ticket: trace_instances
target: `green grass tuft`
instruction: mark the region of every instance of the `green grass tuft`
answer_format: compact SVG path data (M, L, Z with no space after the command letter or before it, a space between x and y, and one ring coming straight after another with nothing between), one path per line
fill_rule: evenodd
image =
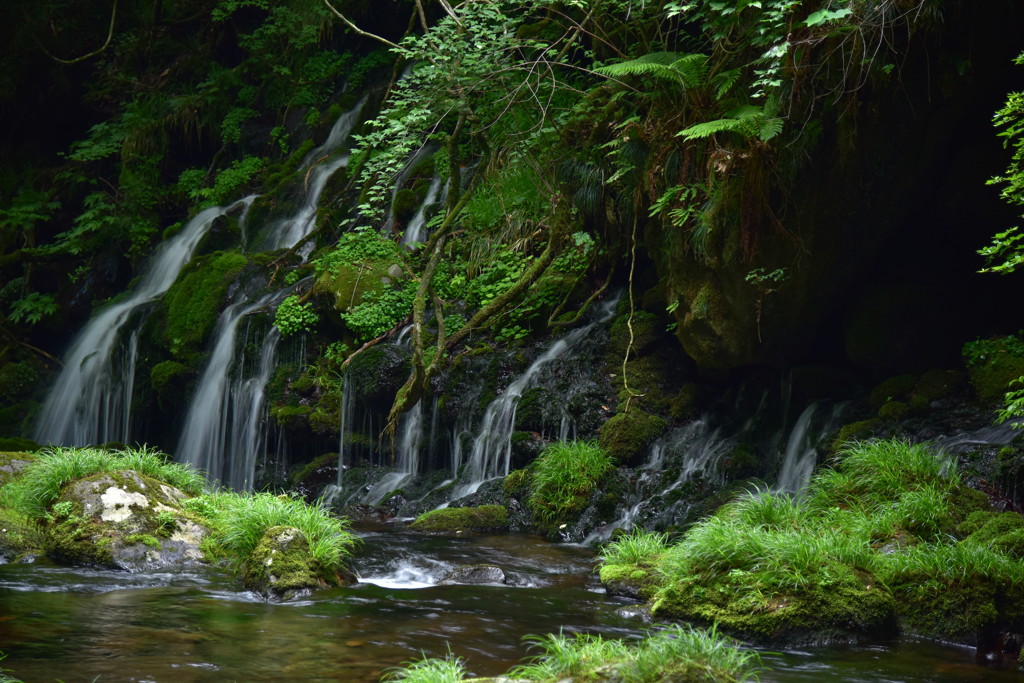
M39 453L34 461L27 466L20 477L4 486L0 491L4 505L34 519L44 518L50 505L59 497L62 487L75 480L98 473L132 470L176 487L189 494L196 495L205 489L206 481L202 474L190 466L166 462L163 455L146 447L115 452L94 448L54 447Z
M463 680L466 673L462 660L449 654L448 659L425 658L417 661L406 663L402 668L398 668L388 671L381 680L387 681L402 681L406 683L457 683Z
M614 468L614 461L596 442L574 441L550 444L531 466L531 493L527 501L527 507L542 524L549 525L568 520L580 513L600 480Z
M208 552L215 555L224 555L235 567L240 567L254 551L268 529L279 526L294 527L304 535L309 545L310 553L323 575L328 576L344 568L346 558L358 540L349 532L347 521L333 516L322 508L308 505L301 499L267 493L243 494L221 491L186 501L186 508L203 518L213 531Z

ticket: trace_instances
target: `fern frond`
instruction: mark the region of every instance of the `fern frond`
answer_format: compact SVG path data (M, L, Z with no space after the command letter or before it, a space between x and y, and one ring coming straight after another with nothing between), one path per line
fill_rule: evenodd
M702 54L681 54L674 52L653 52L635 59L608 65L595 69L595 73L615 78L630 76L648 76L664 82L669 82L686 87L694 87L703 83L707 72L707 56Z
M736 132L743 133L745 128L743 119L725 118L699 123L679 131L676 135L689 141L697 139L707 138L722 132Z

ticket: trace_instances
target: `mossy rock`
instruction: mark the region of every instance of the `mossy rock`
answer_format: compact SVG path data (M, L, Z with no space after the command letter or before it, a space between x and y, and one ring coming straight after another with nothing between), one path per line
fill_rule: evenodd
M627 348L631 349L631 358L642 354L664 337L665 322L655 314L642 310L635 310L631 319L628 312L619 315L613 322L609 330L608 353L621 363L626 354ZM632 330L632 346L630 346L630 326Z
M1000 513L985 511L974 511L958 529L961 533L970 531L964 542L977 544L991 548L1010 556L1018 560L1024 559L1024 517L1014 512L1006 512Z
M19 558L34 558L45 554L45 537L39 525L32 520L9 509L0 507L0 563L15 561Z
M267 529L254 550L242 563L241 572L242 581L246 588L270 597L286 599L303 595L314 589L340 584L344 581L338 576L323 576L316 561L310 553L310 546L305 536L299 529L288 526L276 526Z
M654 568L628 564L609 564L601 567L599 573L600 580L609 595L627 597L634 599L646 601L653 597L656 592L664 582L663 576Z
M723 632L761 644L775 647L856 642L889 638L896 634L896 601L887 587L867 573L833 562L821 575L829 579L782 591L767 591L754 572L729 573L713 577L685 577L658 590L652 604L652 615L656 618L680 619L710 626L716 624Z
M270 414L276 421L280 427L286 430L297 430L304 429L307 425L307 418L313 411L313 407L306 405L284 405L271 407Z
M236 251L224 251L207 255L195 260L168 291L162 299L166 314L165 323L161 337L162 343L179 361L190 362L201 352L203 344L212 330L221 311L229 286L249 263L247 256Z
M75 481L63 486L59 499L50 507L50 516L46 525L46 552L55 561L73 565L87 565L134 571L161 569L196 565L205 561L199 545L208 533L180 510L180 503L189 496L176 488L133 471L101 472Z
M35 459L35 454L13 450L2 449L0 452L0 486L17 477L19 473Z
M932 369L923 374L915 386L914 391L914 396L929 403L933 401L949 397L963 384L963 379L960 373L954 370Z
M674 397L668 401L668 412L673 419L684 420L697 417L704 406L707 392L703 386L693 383L689 383L681 387Z
M831 445L831 451L837 452L850 442L865 440L877 434L883 426L882 420L875 418L870 418L868 419L849 423L841 427L837 433Z
M620 413L610 418L599 430L599 439L601 447L610 455L621 463L625 463L642 455L643 449L659 435L663 432L667 425L664 419L650 414L638 409L632 409L627 413Z
M878 415L880 419L889 422L897 422L909 416L913 410L909 404L902 401L890 400L883 404L879 410Z
M409 528L414 530L435 533L453 534L469 532L503 531L509 528L509 516L507 511L504 507L497 505L484 505L478 507L446 508L433 510L423 514L410 524Z
M1024 376L1024 346L1016 336L1009 336L976 341L966 344L964 348L969 379L979 399L985 402L1001 401L1011 382Z
M509 473L504 479L502 483L502 490L506 495L518 498L528 493L530 480L530 471L527 469L517 469Z
M392 205L392 210L397 221L404 223L413 217L422 201L422 197L416 190L404 188L396 192Z
M1021 618L1024 614L1019 612L1020 588L1016 588L1016 599L1010 594L1011 588L977 575L951 582L939 581L924 573L908 573L891 582L893 593L899 604L899 622L902 630L909 633L982 647L993 633L1006 629L1019 629L1023 624ZM1017 610L1007 611L1007 606L1017 605Z
M906 374L888 378L873 388L869 394L868 401L871 408L880 409L888 402L896 400L908 399L918 383L918 376L913 374Z
M173 360L168 360L155 364L150 371L150 378L152 386L159 402L164 403L180 401L181 397L186 394L186 388L193 375L193 370L188 366Z

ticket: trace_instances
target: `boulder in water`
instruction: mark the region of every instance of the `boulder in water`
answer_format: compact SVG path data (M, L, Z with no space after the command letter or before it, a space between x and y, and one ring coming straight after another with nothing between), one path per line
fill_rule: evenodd
M77 565L94 565L131 571L157 570L172 567L191 566L204 561L199 545L208 531L182 514L180 503L189 496L179 489L133 471L102 472L65 485L58 501L52 505L46 531L47 554L61 562Z
M410 526L412 530L440 533L456 533L507 530L509 526L509 518L507 510L499 505L483 505L478 507L444 508L430 511L419 516Z
M308 540L299 529L289 526L275 526L266 530L256 548L244 562L241 571L243 582L247 588L271 598L289 599L306 595L313 589L327 587L327 583L319 574L316 561L311 554Z
M505 572L495 565L483 564L466 565L455 568L444 577L440 583L445 584L503 584L507 582Z

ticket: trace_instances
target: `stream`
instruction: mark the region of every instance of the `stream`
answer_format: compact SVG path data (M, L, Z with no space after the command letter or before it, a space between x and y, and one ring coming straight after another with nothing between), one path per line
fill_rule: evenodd
M242 590L224 573L209 569L153 574L139 574L53 566L45 563L0 565L0 648L8 655L1 665L24 681L281 681L296 680L377 681L386 670L424 655L444 657L450 649L476 675L499 675L531 653L524 636L532 634L588 632L623 638L640 637L646 626L630 615L632 604L605 596L592 571L596 557L592 550L578 545L552 544L530 535L428 537L377 527L356 530L363 540L351 564L361 581L353 587L320 591L306 599L274 604ZM975 664L973 650L911 639L881 645L761 653L766 668L760 681L1020 681L1019 672ZM455 566L490 563L505 570L506 585L445 585L440 582Z

